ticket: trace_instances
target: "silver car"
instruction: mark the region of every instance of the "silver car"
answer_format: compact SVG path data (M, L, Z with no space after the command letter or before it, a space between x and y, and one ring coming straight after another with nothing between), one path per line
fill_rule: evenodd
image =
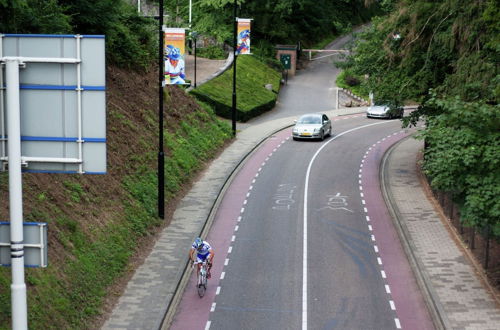
M386 118L390 119L395 118L399 118L403 117L404 111L405 110L401 107L391 109L388 105L375 105L368 107L366 114L367 118Z
M292 136L294 140L301 139L317 139L324 140L325 137L332 134L331 122L328 117L324 114L318 113L312 113L303 115L295 122L295 125L292 130Z

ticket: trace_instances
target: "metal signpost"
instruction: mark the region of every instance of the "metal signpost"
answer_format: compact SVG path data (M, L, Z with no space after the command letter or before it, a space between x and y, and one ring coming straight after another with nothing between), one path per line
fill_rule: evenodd
M40 249L40 258L35 264L45 268L47 264L46 226L37 223L38 235L27 228L23 228L22 185L22 172L44 172L92 174L104 174L106 170L105 86L104 36L66 35L38 35L0 34L0 61L2 69L0 73L0 170L9 170L9 193L10 223L2 223L2 227L10 225L10 255L12 271L11 299L12 305L12 329L27 329L27 310L26 287L24 279L25 255L25 247Z

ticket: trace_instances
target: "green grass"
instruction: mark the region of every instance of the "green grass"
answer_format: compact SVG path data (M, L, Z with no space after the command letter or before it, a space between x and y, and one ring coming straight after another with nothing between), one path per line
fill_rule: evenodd
M245 121L273 108L277 98L280 86L281 73L271 68L252 55L243 55L237 57L237 81L236 85L237 105L236 103L238 120ZM210 103L215 107L217 114L226 118L231 118L233 83L233 69L232 67L220 76L206 83L191 91L190 93L203 101ZM272 85L272 90L269 90L264 87L268 84Z

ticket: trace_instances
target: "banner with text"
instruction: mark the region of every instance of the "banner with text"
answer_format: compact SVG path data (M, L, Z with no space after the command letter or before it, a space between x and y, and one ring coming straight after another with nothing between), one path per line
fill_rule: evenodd
M181 28L164 28L164 78L165 84L186 84L185 79L185 29Z
M237 18L237 47L236 54L239 55L250 54L250 43L251 21L252 19Z

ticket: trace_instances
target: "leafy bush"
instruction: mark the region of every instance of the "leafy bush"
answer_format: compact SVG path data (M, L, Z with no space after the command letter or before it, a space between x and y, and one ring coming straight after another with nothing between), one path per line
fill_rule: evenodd
M362 78L358 75L354 75L351 70L344 70L337 76L336 83L337 86L351 91L352 93L361 97L364 99L369 99L369 93L366 88L362 82ZM346 81L348 77L352 77L350 79L358 81L358 84L351 85Z
M461 213L462 221L467 225L480 228L491 227L495 236L500 237L500 201L498 197L500 193L500 126L500 107L477 102L464 102L454 98L444 100L432 98L427 105L439 108L440 115L429 118L428 123L428 128L423 134L428 146L425 152L424 170L429 177L434 188L452 193L455 200L461 207Z
M360 84L360 80L353 76L349 75L345 77L345 80L346 84L350 86L350 87L357 86Z
M200 57L211 59L215 59L219 60L227 58L227 54L222 47L214 45L209 45L211 46L200 48L196 48L196 55Z

